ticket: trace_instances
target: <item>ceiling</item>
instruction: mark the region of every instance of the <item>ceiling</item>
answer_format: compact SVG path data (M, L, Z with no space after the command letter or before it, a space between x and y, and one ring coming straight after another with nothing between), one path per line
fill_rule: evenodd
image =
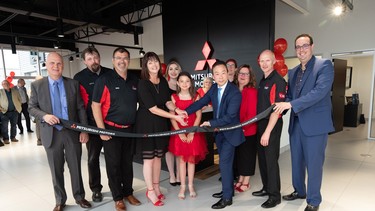
M52 42L59 41L62 48L75 49L75 42L88 43L90 36L106 33L119 32L133 34L143 34L143 29L140 23L144 20L161 15L162 9L162 0L0 0L0 43L45 47L52 47ZM58 25L56 19L61 17L63 24L64 38L57 38L57 31Z

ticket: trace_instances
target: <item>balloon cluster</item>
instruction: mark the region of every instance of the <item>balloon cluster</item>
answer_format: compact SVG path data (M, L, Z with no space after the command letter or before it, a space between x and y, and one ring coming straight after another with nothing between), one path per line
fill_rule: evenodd
M10 88L12 88L14 85L12 82L15 75L15 73L16 72L12 71L10 73L10 77L9 75L6 79L9 83L10 84Z
M282 54L286 51L287 47L287 41L283 38L278 38L274 43L274 52L276 60L276 62L274 65L274 69L283 77L287 74L288 70L288 68L285 62L284 56Z

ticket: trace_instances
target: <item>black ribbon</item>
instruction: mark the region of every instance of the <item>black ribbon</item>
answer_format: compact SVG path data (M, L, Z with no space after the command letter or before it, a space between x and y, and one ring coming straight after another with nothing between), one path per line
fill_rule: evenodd
M158 137L175 135L183 133L200 132L219 132L236 129L256 122L262 119L267 117L271 112L276 105L272 105L264 111L260 113L254 117L242 123L234 125L223 127L217 128L207 127L203 127L195 126L183 129L172 131L168 131L155 133L145 134L133 133L129 133L118 131L103 129L92 126L85 125L75 122L63 119L60 119L60 125L68 129L76 131L99 135L105 135L121 137L139 138L154 137Z

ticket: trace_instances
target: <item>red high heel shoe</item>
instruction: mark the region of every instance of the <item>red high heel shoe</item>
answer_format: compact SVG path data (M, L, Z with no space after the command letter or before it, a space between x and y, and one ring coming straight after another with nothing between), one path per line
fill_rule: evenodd
M241 186L237 186L235 190L237 192L235 193L240 193L248 191L250 188L249 182L248 184L242 184Z
M166 198L164 194L162 194L160 190L159 190L160 192L161 193L157 196L159 200L165 200ZM153 183L154 186L156 186L157 184L158 188L158 189L161 189L159 187L159 183Z
M150 189L152 190L147 190L146 192L146 196L149 202L150 200L152 204L153 203L154 206L163 206L164 204L160 199L155 202L152 202L151 198L148 196L150 194L148 193L154 191L154 189Z

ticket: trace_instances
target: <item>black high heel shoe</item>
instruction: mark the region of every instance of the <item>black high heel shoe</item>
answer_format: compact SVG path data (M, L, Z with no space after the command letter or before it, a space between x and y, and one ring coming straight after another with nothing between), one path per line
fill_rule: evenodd
M171 183L173 182L169 182L171 186L175 186L179 184L176 182Z

